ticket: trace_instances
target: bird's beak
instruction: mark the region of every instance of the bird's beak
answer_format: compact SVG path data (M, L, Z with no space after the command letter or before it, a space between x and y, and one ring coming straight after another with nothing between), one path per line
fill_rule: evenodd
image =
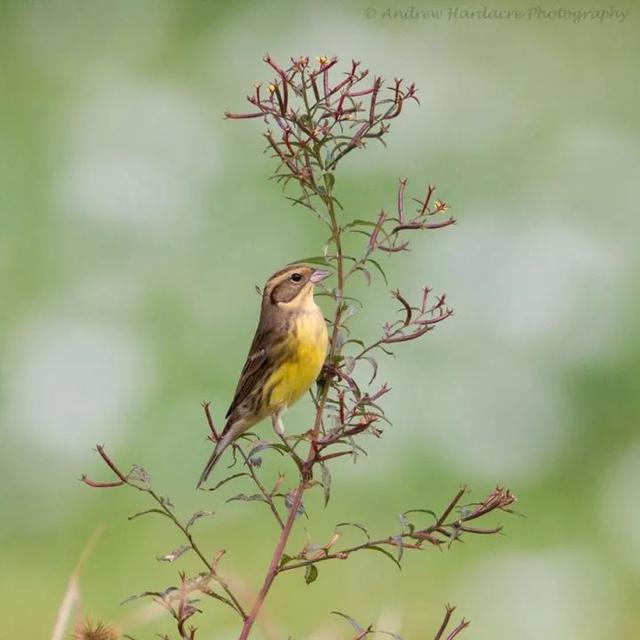
M325 270L317 269L310 275L310 280L314 285L322 281L331 275L331 272Z

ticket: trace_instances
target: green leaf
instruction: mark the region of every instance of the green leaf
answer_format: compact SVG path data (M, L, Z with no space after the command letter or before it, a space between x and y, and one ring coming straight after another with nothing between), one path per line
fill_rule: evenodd
M336 528L336 532L340 527L344 527L348 526L353 527L358 529L364 533L369 543L371 539L369 533L366 527L360 523L352 522L341 522L336 525L335 530Z
M349 376L352 374L356 364L356 359L352 356L346 356L344 359L344 372Z
M324 500L325 508L328 504L330 499L331 485L331 474L327 465L322 463L321 468L321 483L323 487L324 493Z
M370 238L370 233L366 231L359 229L351 229L350 232L356 234L360 234L365 236L368 238Z
M311 256L313 257L308 257L292 261L290 264L306 263L311 264L315 264L328 267L332 267L331 263L327 261L327 259L323 256Z
M290 513L294 503L294 490L290 490L284 497L284 502L287 509ZM296 519L306 514L303 502L300 502L297 510L295 516Z
M350 303L346 303L344 307L343 318L343 322L350 318L356 315L360 312L361 307L360 305L360 309L357 305Z
M189 545L183 545L169 553L162 556L157 556L156 559L161 562L167 562L172 563L187 552L193 548Z
M135 482L141 488L146 490L150 489L151 485L151 480L150 476L142 466L138 465L134 465L130 471L127 475L127 479Z
M388 280L385 272L381 265L380 266L379 262L371 258L370 257L367 261L374 265L382 276L386 285L388 286Z
M371 550L377 551L383 554L393 561L400 571L402 568L399 562L390 552L383 548L378 546L372 546L370 547L364 547Z
M198 520L203 517L214 515L214 511L210 510L201 510L192 514L192 515L186 524L185 528L188 529Z
M232 475L225 478L212 487L208 488L204 488L204 490L209 491L214 491L229 482L237 478L245 476L250 477L249 473L243 472L239 472L241 473L236 473Z
M267 441L258 441L255 445L249 452L247 455L248 458L252 458L256 454L262 451L272 449L278 451L281 455L285 452L287 452L287 448L283 444L277 443L271 443Z
M243 501L250 502L252 501L267 502L263 495L259 494L249 495L242 493L235 496L231 497L226 500L227 503L233 501Z
M334 174L330 173L325 173L324 175L325 185L330 192L333 188L335 183L335 178Z
M372 376L368 384L372 384L375 379L377 375L378 370L378 366L377 362L373 357L369 356L361 356L361 359L366 360L371 366L373 370Z
M396 545L398 551L397 560L399 564L401 563L404 551L404 547L402 535L397 535L392 538Z
M359 226L365 226L376 227L378 224L370 220L360 219L355 219L351 221L346 225L345 224L345 229L352 227Z
M361 633L365 630L363 628L355 619L348 615L338 611L332 611L331 613L335 615L339 615L348 621L354 628L357 632Z
M362 266L357 266L356 271L362 272L364 276L368 286L370 286L372 281L371 274L369 270Z
M402 527L402 533L408 533L412 534L414 532L415 528L414 524L410 522L404 513L399 515L399 519Z
M306 566L305 573L305 580L306 584L311 584L317 579L318 575L318 570L314 563Z
M281 567L285 566L285 565L293 560L293 557L287 554L283 553L281 557L280 566Z
M434 521L438 522L438 517L434 511L426 509L411 509L404 512L403 512L402 516L407 516L408 514L415 513L424 513L429 515L433 517Z
M177 591L177 588L171 587L164 592L151 591L147 591L129 596L122 601L121 605L143 598L147 597L151 597L163 599L167 595L172 591Z
M312 205L309 204L301 198L295 198L290 196L286 196L286 199L291 201L293 205L298 204L303 206L313 211L315 211L315 210Z
M169 518L168 514L161 510L156 508L153 508L139 512L138 512L128 517L128 520L132 520L139 517L149 514L155 513Z

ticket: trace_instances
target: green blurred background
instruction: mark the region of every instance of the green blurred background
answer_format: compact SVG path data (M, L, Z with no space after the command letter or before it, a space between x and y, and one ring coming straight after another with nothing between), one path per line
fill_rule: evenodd
M449 8L478 9L479 4L434 0L413 8L444 11L441 18L390 18L385 3L149 1L3 0L0 4L0 278L1 296L0 601L3 638L48 638L69 575L90 533L102 524L108 526L82 576L83 607L97 618L116 621L137 638L150 638L170 623L142 604L118 605L127 595L175 583L178 568L197 569L189 554L172 566L154 560L182 542L161 518L127 522L126 516L149 505L135 491L92 491L77 482L81 472L106 477L91 447L103 441L123 466L141 463L183 514L212 507L217 515L195 526L209 552L226 547L225 570L249 591L260 583L277 532L262 505L225 503L223 494L196 494L192 489L208 451L199 402L208 398L221 420L254 329L259 301L252 289L283 263L319 252L325 233L305 209L290 208L268 176L273 166L263 152L259 121L224 122L225 108L240 110L253 82L271 78L260 58L326 54L359 59L378 74L416 81L422 101L392 127L388 146L350 155L335 186L350 215L363 218L393 205L397 177L408 176L415 196L431 181L460 222L456 227L416 240L413 252L393 258L391 285L416 290L425 283L447 293L457 315L426 338L382 362L381 375L394 388L385 405L394 424L357 465L344 461L334 466L333 501L325 511L318 496L307 506L313 517L303 524L315 542L327 539L336 521L360 520L380 535L398 529L397 514L410 507L441 508L461 483L469 483L478 497L499 482L512 488L527 519L502 516L507 534L408 557L402 574L377 553L322 566L318 582L306 588L301 574L287 574L276 586L268 608L276 638L348 639L350 628L328 612L337 609L414 640L431 637L447 601L472 620L468 638L552 640L634 637L639 624L640 514L637 502L640 468L638 205L638 16L633 3L613 5L626 19L448 19ZM394 307L379 284L359 290L369 308L356 325L372 338ZM214 605L200 621L203 638L236 638L238 628L231 614ZM530 5L512 0L490 8L607 9L608 3L538 1ZM287 415L290 431L311 415L308 400ZM266 473L275 474L277 461L267 456Z

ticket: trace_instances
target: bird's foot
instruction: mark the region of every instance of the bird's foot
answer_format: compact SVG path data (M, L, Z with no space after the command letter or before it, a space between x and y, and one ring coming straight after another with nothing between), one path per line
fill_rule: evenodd
M278 411L273 415L272 420L273 426L275 431L279 436L283 437L285 434L285 429L284 425L282 421L282 411Z

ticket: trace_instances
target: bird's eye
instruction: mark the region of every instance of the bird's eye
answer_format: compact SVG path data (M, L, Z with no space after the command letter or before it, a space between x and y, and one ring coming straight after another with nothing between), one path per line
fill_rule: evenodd
M295 272L290 276L290 280L291 280L294 282L300 282L302 279L302 275L299 273Z

